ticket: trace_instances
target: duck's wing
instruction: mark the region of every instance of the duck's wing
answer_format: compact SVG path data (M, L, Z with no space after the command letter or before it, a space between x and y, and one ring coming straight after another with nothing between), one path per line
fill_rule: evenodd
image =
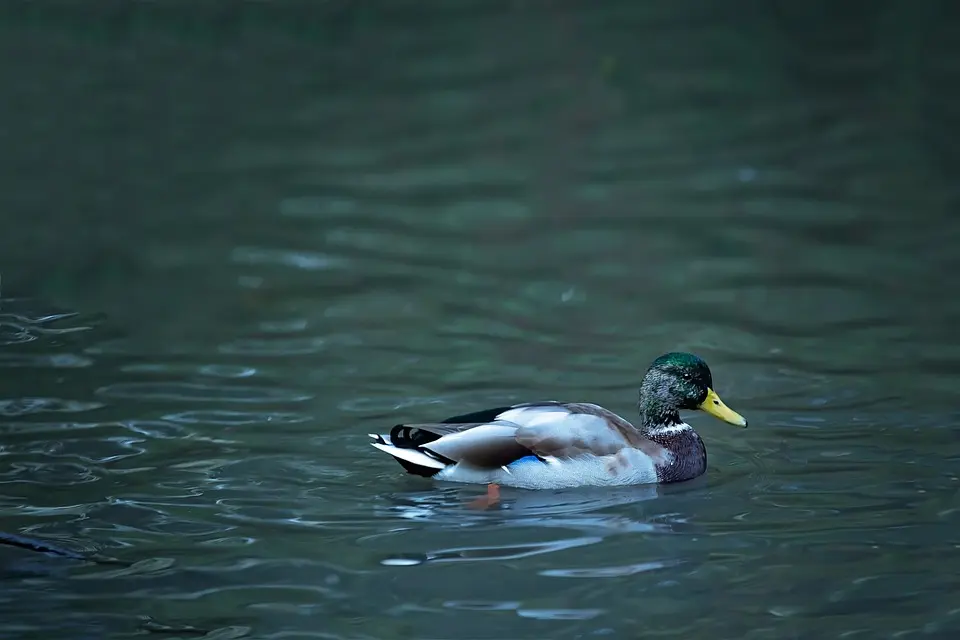
M375 441L372 445L395 457L411 473L429 476L450 465L462 463L481 469L495 469L529 456L535 456L544 460L613 455L628 447L639 449L655 460L661 460L665 452L661 446L645 438L626 420L599 406L585 403L566 403L551 401L502 407L454 417L443 423L395 425L388 435L371 435Z
M389 434L370 434L374 441L373 446L393 456L411 473L428 476L448 466L462 462L481 469L496 469L525 456L531 455L531 451L519 444L515 438L518 425L499 419L499 415L512 407L500 407L474 413L455 416L442 423L400 424L393 427Z
M656 463L665 461L668 454L665 448L642 435L631 423L614 413L598 405L587 403L552 403L517 405L498 417L519 425L515 436L518 443L543 459L560 459L593 456L599 457L613 455L626 448L639 449Z

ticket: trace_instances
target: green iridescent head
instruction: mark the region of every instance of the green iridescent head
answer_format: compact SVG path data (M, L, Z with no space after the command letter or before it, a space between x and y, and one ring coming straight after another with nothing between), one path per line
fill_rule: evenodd
M654 360L644 377L640 389L639 410L646 426L651 426L680 423L679 410L702 410L719 419L736 426L747 427L747 422L742 416L726 406L713 389L712 373L706 363L696 355L682 352L672 352L663 355Z

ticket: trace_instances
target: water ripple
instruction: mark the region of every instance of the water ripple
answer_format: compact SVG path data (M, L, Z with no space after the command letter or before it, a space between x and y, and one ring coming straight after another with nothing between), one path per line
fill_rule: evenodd
M229 386L181 382L127 382L108 385L95 390L98 395L114 398L126 399L159 400L181 402L274 403L285 403L302 402L312 399L314 395L286 389L248 386Z
M517 609L517 615L521 617L542 620L587 620L592 619L604 613L603 609L525 609Z
M602 543L603 537L586 536L580 537L554 540L542 542L533 542L525 544L508 544L500 545L455 547L434 550L424 553L420 559L420 563L431 562L451 563L466 562L516 560L538 555L551 553ZM398 557L388 557L381 560L381 564L397 566ZM398 558L405 563L413 558L409 555Z
M0 400L0 415L7 416L18 416L37 413L54 412L68 413L89 411L101 408L106 405L96 402L87 402L54 398L25 397L21 398Z
M221 353L235 355L258 356L281 356L314 354L323 350L329 342L325 337L316 336L312 337L266 338L249 338L239 339L233 342L221 345L217 348Z
M233 250L231 257L235 262L253 265L267 264L287 266L307 270L325 270L344 266L344 259L320 253L312 252L251 247L238 247Z
M193 364L170 362L150 362L124 365L120 370L127 373L167 375L171 374L190 375L196 374L205 376L227 378L242 378L251 377L257 374L257 368L241 365L215 364Z
M22 368L24 367L66 369L89 367L93 364L93 360L71 353L20 354L14 353L0 353L0 367Z
M101 474L94 469L84 464L76 463L56 463L33 461L10 461L7 465L7 470L0 472L0 483L9 483L13 482L49 486L76 485L96 482L101 479Z
M175 439L183 437L185 429L180 425L156 420L128 420L119 423L124 427L138 434L154 439Z
M540 575L552 577L573 578L604 578L628 576L662 569L679 565L683 561L677 560L655 561L631 564L627 565L595 568L553 569L539 571Z
M273 423L280 425L301 423L310 420L310 416L303 414L275 412L250 412L219 410L211 410L209 411L190 411L165 415L162 419L179 424L214 424L235 426L252 424Z
M46 326L61 320L80 317L77 313L65 313L34 317L10 313L2 313L0 317L0 345L18 345L28 343L47 338L80 332L89 331L93 327L84 325L63 327Z
M603 614L605 610L599 609L577 609L573 608L559 609L538 609L523 607L522 603L510 601L447 601L442 604L445 608L464 611L502 612L513 611L520 617L541 620L589 620Z

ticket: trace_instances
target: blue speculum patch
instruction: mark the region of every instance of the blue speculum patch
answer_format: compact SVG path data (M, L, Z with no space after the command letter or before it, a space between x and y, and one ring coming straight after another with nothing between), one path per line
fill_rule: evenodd
M529 455L518 459L507 466L515 466L534 462L541 463L541 460L537 456L533 455Z

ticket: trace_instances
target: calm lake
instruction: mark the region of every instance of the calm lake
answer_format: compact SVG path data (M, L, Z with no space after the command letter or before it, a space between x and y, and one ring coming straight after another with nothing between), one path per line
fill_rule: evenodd
M960 4L903 2L428 0L241 3L11 3L0 12L0 514L0 531L49 544L53 553L0 544L0 639L226 638L293 639L698 639L955 638L960 631L960 340L958 169ZM535 492L503 488L501 505L485 511L468 508L485 487L436 483L411 476L368 444L367 433L513 402L553 399L596 402L632 420L640 378L653 358L671 349L696 352L711 365L717 391L751 426L737 430L700 413L688 415L710 452L707 475L675 486Z

